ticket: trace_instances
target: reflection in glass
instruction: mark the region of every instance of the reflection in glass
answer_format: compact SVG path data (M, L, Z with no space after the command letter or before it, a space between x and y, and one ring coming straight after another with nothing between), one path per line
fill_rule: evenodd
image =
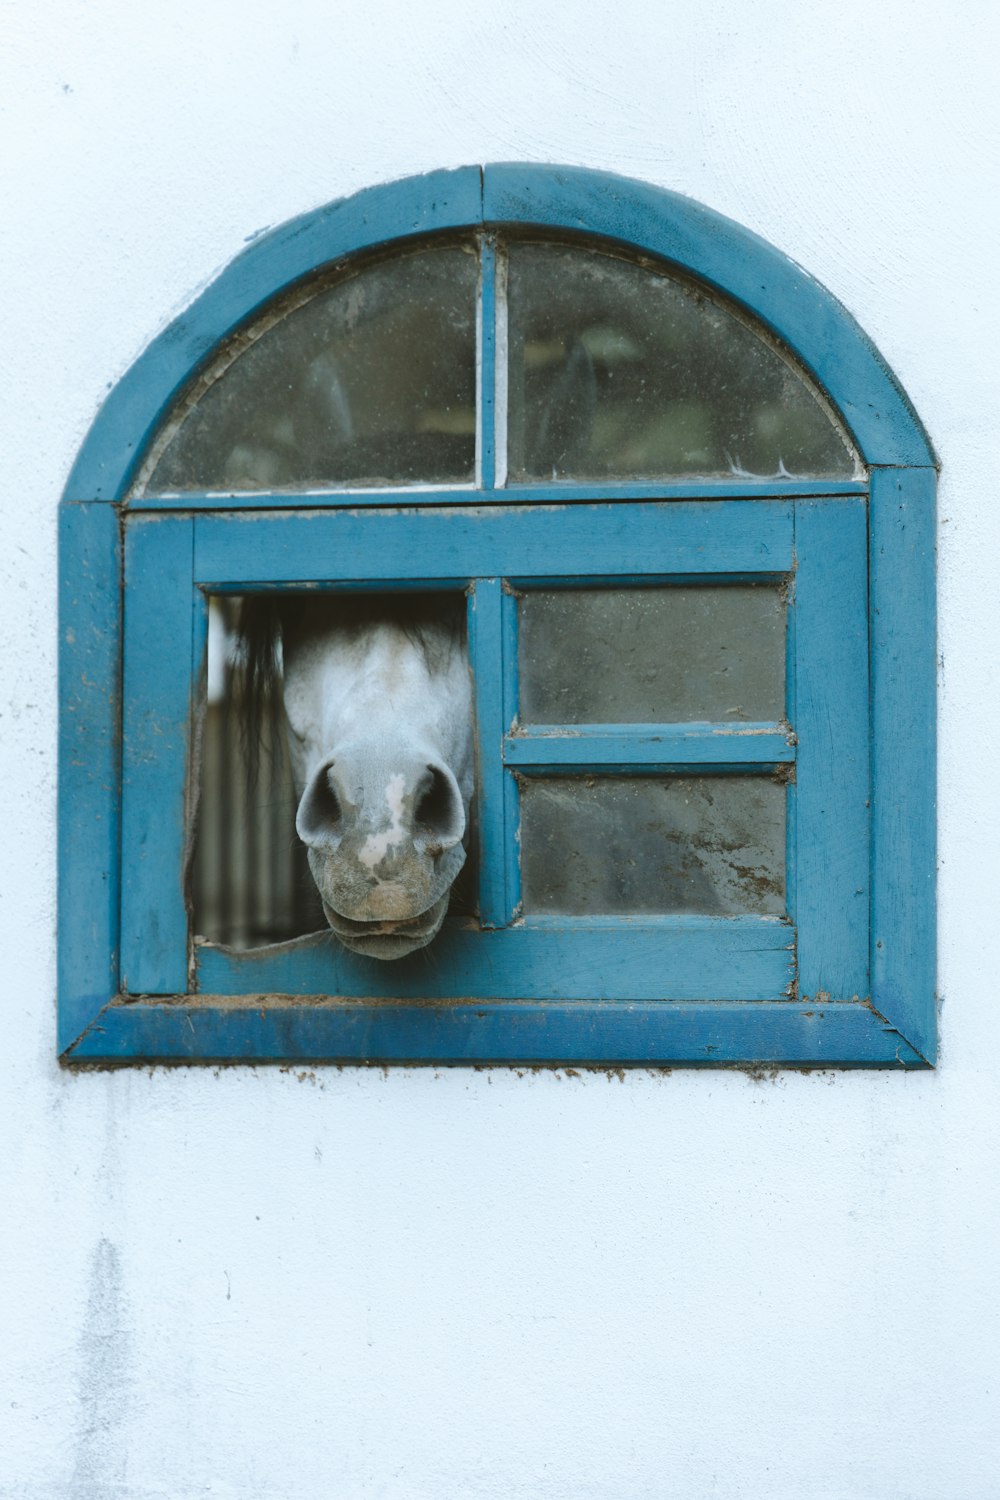
M509 246L509 469L512 480L686 475L851 477L856 469L853 454L803 373L720 302L688 282L606 252L577 246L515 242Z
M775 585L710 586L656 588L531 590L519 600L520 719L522 723L568 724L625 722L658 723L693 721L779 721L785 714L785 592Z
M785 786L766 778L745 776L596 778L579 777L523 778L521 784L521 836L523 898L525 914L599 915L690 913L729 915L743 913L778 915L785 911Z
M474 477L477 259L472 248L453 246L411 252L326 281L279 303L230 342L183 403L179 422L168 425L152 453L139 492L262 490L362 484L471 481Z

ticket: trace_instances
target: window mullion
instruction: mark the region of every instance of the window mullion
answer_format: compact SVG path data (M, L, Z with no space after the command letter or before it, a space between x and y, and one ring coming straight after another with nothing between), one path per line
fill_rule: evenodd
M869 994L868 967L869 917L869 802L870 796L867 602L866 507L859 499L835 502L803 501L796 506L794 725L798 740L794 791L794 918L798 932L799 993L803 996L827 995L839 1001Z
M186 855L189 753L193 704L193 661L196 645L204 637L192 601L193 520L183 516L132 520L126 531L125 554L122 803L122 851L127 875L122 884L121 974L123 988L134 994L184 994L188 984L188 923L183 876Z
M632 770L644 772L709 769L718 771L731 765L741 771L771 770L778 764L794 762L796 750L790 729L778 723L702 723L646 724L592 724L538 725L520 726L505 739L505 761L524 770L618 774Z
M505 593L500 578L477 578L470 596L469 621L470 658L474 681L477 738L478 824L480 874L479 888L480 920L486 929L507 926L516 911L520 896L516 838L518 816L516 779L503 765L503 738L510 727L516 700L516 655L514 649L515 601Z
M481 243L479 301L477 312L477 367L479 394L477 417L477 475L482 489L492 490L497 483L497 324L497 249L495 237L487 233Z

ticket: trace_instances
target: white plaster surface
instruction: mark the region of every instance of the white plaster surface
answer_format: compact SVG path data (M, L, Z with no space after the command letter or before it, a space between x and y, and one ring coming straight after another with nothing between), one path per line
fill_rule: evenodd
M991 1500L1000 1495L1000 1062L1000 808L996 787L1000 626L997 7L993 0L871 0L576 1L379 0L348 7L317 0L8 0L0 15L1 552L0 557L3 1017L0 1069L0 1495L7 1500L466 1500ZM517 1076L510 1072L205 1070L62 1074L54 1063L55 509L71 460L109 384L254 231L365 184L440 165L510 158L569 161L622 171L689 193L763 234L825 281L867 328L908 389L941 455L941 1066L935 1074L786 1075L760 1083L739 1075Z

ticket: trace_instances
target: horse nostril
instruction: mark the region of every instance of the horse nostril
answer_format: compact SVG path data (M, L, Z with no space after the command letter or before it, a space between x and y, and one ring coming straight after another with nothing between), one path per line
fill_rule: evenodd
M320 768L306 788L299 805L296 820L296 828L299 835L306 844L314 845L337 844L342 836L343 807L334 785L333 764Z
M464 813L459 795L452 779L440 768L428 765L427 778L421 786L415 803L414 816L415 834L439 846L458 842L464 831Z

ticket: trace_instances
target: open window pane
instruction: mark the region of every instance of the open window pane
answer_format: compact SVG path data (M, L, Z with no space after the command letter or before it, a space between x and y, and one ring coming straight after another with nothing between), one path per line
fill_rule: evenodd
M444 836L443 822L450 817L460 825L455 835L472 854L444 884L445 909L467 917L475 912L475 807L467 819L448 799L449 762L413 811L420 825L411 824L410 772L421 777L435 743L427 738L422 691L443 692L445 662L441 631L459 638L460 670L465 673L465 593L333 593L210 595L205 698L200 731L199 784L191 878L192 927L197 937L238 949L257 948L328 930L331 925L296 820L306 787L315 846L325 849L350 842L355 819L385 809L387 769L398 773L400 834L391 847L405 851L408 840ZM369 741L351 706L358 697L388 702L389 718L400 730L385 763L378 729ZM336 919L349 935L381 924L352 909ZM328 760L336 771L341 805L320 768ZM447 699L437 702L438 715L448 717ZM398 636L386 637L385 622L398 629Z
M695 285L605 251L566 245L513 242L509 248L509 473L513 480L591 479L690 475L851 477L856 472L853 451L804 373L731 310Z
M581 778L577 777L523 778L521 790L521 833L523 900L526 914L605 915L688 913L780 915L785 911L785 786L768 778L743 776Z
M659 723L694 721L779 721L785 714L785 591L774 584L694 587L565 589L527 592L519 601L520 719L524 724Z
M416 251L322 281L279 302L231 340L188 394L154 446L138 488L142 493L325 488L356 484L472 481L474 475L477 259L472 247L453 246Z

